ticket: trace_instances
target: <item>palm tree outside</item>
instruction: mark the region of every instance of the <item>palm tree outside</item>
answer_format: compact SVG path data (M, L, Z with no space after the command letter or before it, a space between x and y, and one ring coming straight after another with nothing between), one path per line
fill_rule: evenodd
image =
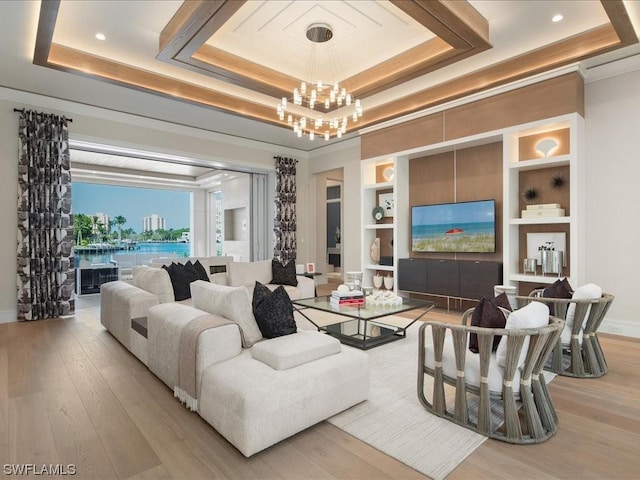
M116 225L118 232L118 241L120 242L122 238L121 239L122 233L122 228L124 224L126 224L127 220L124 216L120 215L118 215L113 218L112 222Z

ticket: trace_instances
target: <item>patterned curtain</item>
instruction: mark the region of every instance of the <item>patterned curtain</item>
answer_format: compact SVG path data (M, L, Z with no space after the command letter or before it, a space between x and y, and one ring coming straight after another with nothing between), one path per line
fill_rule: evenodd
M275 234L274 253L274 258L278 259L284 264L291 260L296 260L296 165L298 161L294 159L276 156L276 186L274 230Z
M23 110L20 114L19 129L18 206L18 237L17 260L18 320L23 321L57 317L74 313L74 292L73 223L71 199L71 183L67 120L59 116Z

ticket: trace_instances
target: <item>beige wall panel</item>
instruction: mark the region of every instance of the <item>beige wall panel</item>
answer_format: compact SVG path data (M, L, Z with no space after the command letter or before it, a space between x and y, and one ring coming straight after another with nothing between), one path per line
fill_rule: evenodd
M577 73L571 73L468 104L445 111L445 140L455 139L520 124L574 112L584 115L583 80Z
M409 205L417 205L490 199L496 199L496 252L491 254L417 253L411 253L412 257L468 260L501 261L502 257L502 142L490 144L411 160L409 167Z
M409 162L409 202L410 206L417 205L453 202L455 198L454 171L454 152L446 152L444 153L425 157L418 159L414 159Z
M456 258L460 260L502 261L502 207L503 203L502 184L502 141L491 144L456 151L456 201L461 202L477 200L495 199L496 217L496 252L480 254L476 253L457 253Z
M411 160L409 164L409 206L432 204L452 202L455 200L455 164L453 151ZM455 258L453 253L412 253L410 257L421 258L428 258L451 259Z
M361 158L366 159L425 145L436 143L443 141L443 112L438 113L417 119L374 132L366 134L361 137Z
M363 135L361 139L361 158L365 159L458 138L569 113L577 112L584 116L584 82L581 76L576 73L564 75L468 104Z

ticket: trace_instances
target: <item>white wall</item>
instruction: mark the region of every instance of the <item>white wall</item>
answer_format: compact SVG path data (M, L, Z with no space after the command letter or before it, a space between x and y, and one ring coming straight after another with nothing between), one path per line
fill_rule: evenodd
M191 250L190 254L193 256L206 256L207 250L207 198L208 198L206 190L198 189L191 192L191 221L190 225L191 245ZM215 232L212 234L215 236Z
M638 292L638 274L640 267L640 141L640 69L632 72L586 84L586 185L587 189L586 206L586 277L589 282L598 284L616 297L601 330L640 337L640 320L636 303Z
M15 210L17 201L18 116L12 108L24 108L60 114L73 119L69 129L71 139L157 152L202 160L214 167L228 167L265 172L274 170L273 156L277 154L292 156L298 159L306 170L306 152L238 138L195 128L71 102L0 87L0 176L3 180L3 187L0 192L0 266L0 322L16 321L16 249L17 223ZM307 205L299 205L299 214L306 215ZM199 219L203 216L201 203L196 212ZM196 241L195 253L205 247Z
M249 175L245 175L223 182L220 188L222 195L222 208L224 217L223 224L223 238L222 247L224 256L233 256L235 261L249 262L251 258L250 235L251 184Z

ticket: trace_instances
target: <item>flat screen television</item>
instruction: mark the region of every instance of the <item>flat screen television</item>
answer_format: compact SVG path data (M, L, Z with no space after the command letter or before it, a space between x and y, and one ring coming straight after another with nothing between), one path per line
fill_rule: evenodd
M495 206L495 199L477 201L415 206L411 206L411 239L413 252L457 252L480 253L493 253L496 249Z

